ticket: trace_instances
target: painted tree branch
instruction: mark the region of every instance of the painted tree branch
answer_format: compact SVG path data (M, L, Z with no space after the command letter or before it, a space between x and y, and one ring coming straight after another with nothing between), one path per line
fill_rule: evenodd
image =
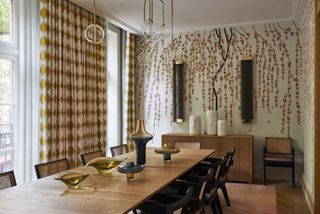
M228 59L230 54L230 47L234 36L234 32L233 28L230 28L230 33L227 32L226 28L223 29L226 42L226 49L225 46L222 44L224 43L222 39L221 31L220 29L216 29L215 32L215 34L218 39L218 43L219 47L221 50L221 57L223 61L220 65L217 72L216 72L214 77L213 78L213 91L215 98L215 109L217 112L218 108L218 99L217 92L215 88L215 82L219 74L220 74Z

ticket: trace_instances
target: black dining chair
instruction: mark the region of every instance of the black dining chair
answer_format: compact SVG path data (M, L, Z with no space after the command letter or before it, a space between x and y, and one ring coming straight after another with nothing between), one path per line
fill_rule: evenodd
M65 171L70 170L70 166L68 161L65 157L65 159L61 159L44 163L39 164L35 165L36 174L38 179L55 174Z
M233 158L235 153L235 149L233 149L229 152L227 152L227 153L222 159L216 158L208 158L204 160L206 161L201 163L204 164L205 164L209 167L213 167L219 162L221 162L221 170L218 181L218 188L221 189L222 192L224 197L227 204L227 206L231 206L230 200L228 194L226 186L226 182L228 181L229 171L230 173L230 168L233 164Z
M99 151L88 152L90 153L85 153L80 155L82 162L83 165L85 165L91 160L95 158L102 157L104 157L105 156L101 150L97 150Z
M118 156L129 152L129 149L127 144L125 144L121 145L112 147L110 147L110 152L111 150L112 157Z
M0 189L5 189L11 187L16 186L16 181L15 176L13 171L7 171L9 172L0 173Z
M189 187L186 192L187 193L183 196L171 195L167 195L160 193L156 194L152 197L140 205L137 209L141 211L144 214L165 214L182 213L180 214L188 213L192 213L194 212L190 212L189 207L190 202L192 198L194 191L193 187Z

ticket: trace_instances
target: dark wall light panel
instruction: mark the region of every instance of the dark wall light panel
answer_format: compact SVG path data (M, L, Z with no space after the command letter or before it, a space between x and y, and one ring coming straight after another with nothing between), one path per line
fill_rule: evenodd
M241 62L241 115L242 123L251 123L253 120L253 57L249 56L244 56L246 57L242 57Z
M184 66L184 62L181 60L174 60L173 63L173 121L176 122L183 122L184 120L184 72L183 70Z

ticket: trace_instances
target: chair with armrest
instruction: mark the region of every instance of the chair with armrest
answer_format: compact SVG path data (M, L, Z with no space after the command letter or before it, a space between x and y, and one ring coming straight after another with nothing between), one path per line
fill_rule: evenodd
M127 144L125 144L121 145L112 147L110 147L110 152L111 150L112 157L118 156L129 152L129 149Z
M295 186L295 151L292 145L292 139L290 138L284 138L266 137L265 145L263 149L263 163L264 173L263 182L265 185L266 181L266 167L287 167L292 169L292 184L294 188Z
M9 172L0 173L0 190L3 189L5 189L11 187L16 186L16 181L15 176L13 171L9 171Z
M95 158L102 157L104 157L104 155L102 151L100 150L96 151L90 152L89 153L85 153L80 155L82 162L83 165L85 165L91 160Z
M139 206L138 209L142 211L142 213L147 214L169 214L178 213L179 210L181 214L187 213L191 213L188 206L192 197L194 191L193 187L189 187L185 195L181 197L176 195L164 195L159 193L155 195L151 198L146 201Z
M221 162L221 171L219 175L218 184L218 188L220 188L224 196L226 202L228 206L232 206L231 205L226 187L226 183L228 180L228 179L230 168L233 164L233 158L235 153L235 149L233 149L229 152L227 152L227 153L222 159L214 158L209 158L205 159L205 161L201 163L204 166L209 166L213 167L214 166L219 162Z
M65 171L70 170L70 166L68 161L65 157L64 159L61 159L44 163L39 164L35 165L36 174L38 179L55 174Z

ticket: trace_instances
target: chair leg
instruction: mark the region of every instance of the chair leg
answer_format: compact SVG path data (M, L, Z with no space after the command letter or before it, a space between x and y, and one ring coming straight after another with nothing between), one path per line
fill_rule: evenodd
M214 200L210 203L210 206L213 214L219 214L219 212L216 204Z
M292 183L294 189L295 187L295 166L293 166L292 169Z
M223 214L223 212L219 197L218 193L217 195L214 200L215 200L215 203L219 214Z
M266 185L266 167L264 163L263 168L263 174L264 172L263 177L263 184Z
M224 182L221 187L221 189L223 193L225 200L227 204L227 206L231 207L229 206L231 206L230 201L228 195L228 193Z

